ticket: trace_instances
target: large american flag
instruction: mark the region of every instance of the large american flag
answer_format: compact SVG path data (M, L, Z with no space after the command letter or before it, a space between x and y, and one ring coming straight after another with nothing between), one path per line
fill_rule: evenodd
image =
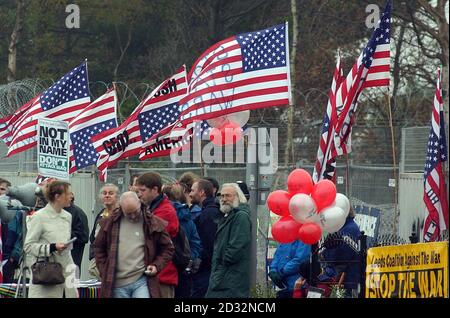
M99 155L95 150L91 141L91 137L109 129L114 128L118 126L117 121L116 109L117 105L117 98L116 91L113 87L89 105L69 123L70 145L70 168L69 172L73 173L78 170L96 163Z
M336 161L334 157L331 157L331 152L334 147L334 134L335 136L334 124L337 123L336 94L338 89L345 78L343 75L343 69L340 56L338 52L336 67L333 76L332 84L330 89L328 102L322 125L321 135L313 175L313 181L316 183L324 178L331 180L335 179L335 173Z
M177 120L179 116L179 100L186 95L187 89L186 70L184 65L172 76L162 83L149 94L149 96L142 101L128 118L118 127L104 132L92 138L96 150L100 155L97 162L97 166L100 172L100 180L106 180L106 172L108 167L112 167L120 160L131 156L138 155L142 145L145 141L165 127ZM122 143L117 141L122 140Z
M390 76L390 35L391 13L391 2L388 1L377 25L368 43L349 73L338 89L336 95L337 123L334 123L335 127L334 148L331 152L331 157L334 157L351 152L351 130L355 120L355 113L357 109L358 98L364 88L389 86Z
M288 105L291 99L290 88L289 56L288 43L288 23L258 31L236 35L217 43L204 52L194 64L188 76L189 86L188 95L180 101L181 107L180 122L185 125L196 120L204 120L221 116L229 113L266 107Z
M15 113L0 120L0 136L9 147L7 156L11 156L36 146L37 142L37 120L40 118L48 118L70 122L76 116L90 103L90 99L87 68L87 63L85 62L62 77L54 84L42 93L38 95L18 109Z
M423 199L428 210L428 214L425 220L423 232L423 241L426 242L437 240L442 231L448 229L448 220L449 214L445 181L442 164L447 160L447 152L442 94L441 79L440 70L438 70L438 78L435 93L434 103L432 113L430 134L429 136L426 161L424 169L424 192Z

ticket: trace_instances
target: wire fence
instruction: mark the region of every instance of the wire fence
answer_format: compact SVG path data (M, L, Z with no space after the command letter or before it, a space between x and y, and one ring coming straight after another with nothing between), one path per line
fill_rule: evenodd
M420 117L423 112L415 112L409 109L416 105L432 104L433 91L406 92L401 96L392 99L395 126L391 129L388 124L386 96L383 91L371 92L362 96L358 111L358 118L352 130L352 152L347 156L342 156L337 159L337 190L349 197L365 203L382 207L389 216L383 224L382 228L391 231L395 219L393 208L396 202L396 194L395 187L398 183L398 167L393 165L394 160L399 163L401 149L409 149L402 146L401 137L402 128L416 125L427 126L430 116ZM318 147L323 116L328 98L328 91L311 89L306 91L294 90L295 107L293 127L293 153L285 158L287 139L287 123L286 108L282 107L265 108L252 111L248 126L253 127L277 128L278 141L276 147L279 168L274 179L273 189L286 189L286 180L289 173L294 167L304 168L312 174ZM167 181L176 179L184 172L189 170L199 175L214 177L221 183L241 180L245 180L246 172L245 164L175 164L166 158L141 162L134 157L119 163L116 169L109 169L108 175L109 181L119 184L125 190L130 175L153 169L159 171ZM55 81L47 79L28 79L0 86L0 114L5 117ZM119 121L123 121L133 109L156 85L149 83L142 83L131 86L124 82L116 82L119 98L118 113ZM3 158L0 162L0 171L37 173L36 156L36 149L31 149L10 158ZM103 82L90 82L90 89L92 100L101 95L111 84ZM418 156L416 161L410 164L415 167L420 166L425 159L425 152L422 157ZM0 142L0 156L4 157L7 150L5 144ZM79 173L91 173L94 169L89 167ZM394 134L394 149L392 143L392 130ZM372 97L377 94L382 97L377 99ZM409 138L414 142L415 137Z

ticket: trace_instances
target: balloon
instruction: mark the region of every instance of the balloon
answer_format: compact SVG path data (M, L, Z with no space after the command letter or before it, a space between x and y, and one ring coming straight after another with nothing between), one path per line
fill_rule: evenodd
M287 181L288 190L291 194L304 193L309 195L311 192L313 188L313 183L312 179L310 175L306 170L302 169L294 169L289 175Z
M227 145L228 144L234 144L242 138L242 136L243 132L241 127L235 123L231 122L225 124L221 129L223 141L223 144Z
M348 199L344 194L338 193L336 194L336 198L332 206L340 207L344 212L346 217L348 216L350 209L350 203Z
M229 122L220 128L216 128L211 129L210 134L210 139L215 145L220 146L228 144L233 144L242 138L242 128L235 123Z
M212 127L219 128L224 126L225 124L229 122L233 122L242 127L248 122L250 116L250 112L251 111L248 110L244 111L236 112L225 115L207 120L207 123Z
M329 233L333 233L336 232L342 228L342 227L345 223L346 219L345 212L339 207L327 207L319 214L323 230Z
M281 190L277 190L271 193L270 193L267 199L267 205L270 211L271 211L276 214L281 216L285 216L289 215L289 202L291 198L291 195L286 191Z
M298 223L290 216L284 216L280 218L277 222L272 225L272 235L275 240L281 243L289 243L294 241L298 239L298 231L302 225Z
M222 134L221 130L217 128L212 128L210 132L210 139L212 143L218 146L222 146L224 141L224 138L222 138Z
M317 243L320 239L322 234L322 230L318 224L314 223L305 223L307 224L303 224L299 230L298 235L300 240L306 244L313 244Z
M294 195L290 200L289 205L289 210L293 218L298 222L303 224L312 222L316 223L320 223L320 217L317 213L317 208L315 203L309 195L302 193Z
M332 181L328 180L322 180L315 184L311 193L311 196L314 200L316 202L317 208L319 212L326 207L330 206L335 201L336 195L336 187Z

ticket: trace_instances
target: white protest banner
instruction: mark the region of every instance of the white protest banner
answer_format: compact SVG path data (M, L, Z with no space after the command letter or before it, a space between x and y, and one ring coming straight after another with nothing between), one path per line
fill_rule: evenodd
M43 176L56 178L65 180L69 180L69 131L67 122L43 118L38 120L38 173Z

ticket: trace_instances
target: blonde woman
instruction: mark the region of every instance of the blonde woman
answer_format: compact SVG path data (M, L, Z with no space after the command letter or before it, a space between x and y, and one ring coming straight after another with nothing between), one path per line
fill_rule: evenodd
M48 201L47 205L34 214L29 220L27 226L27 232L24 245L24 250L28 257L32 258L32 264L36 261L38 257L49 257L51 261L60 263L63 269L63 274L66 279L66 283L54 285L38 285L30 284L29 293L28 298L78 298L77 288L70 282L73 280L67 278L74 273L76 267L74 263L67 243L71 238L71 229L72 215L63 209L69 206L73 196L70 183L62 181L54 181L48 184L45 193L46 200Z

